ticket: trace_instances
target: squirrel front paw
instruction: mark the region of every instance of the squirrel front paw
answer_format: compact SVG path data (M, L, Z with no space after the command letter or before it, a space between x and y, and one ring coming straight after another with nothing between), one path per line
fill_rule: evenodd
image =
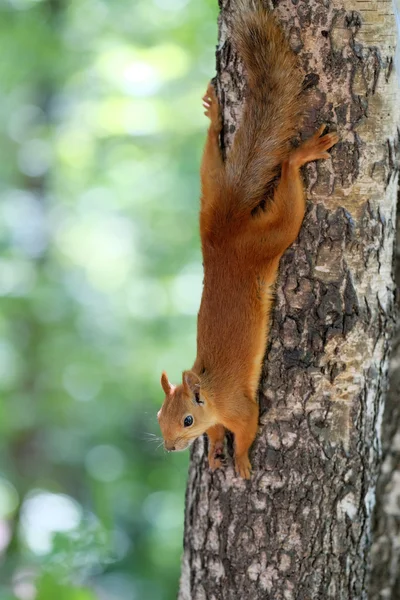
M208 456L209 465L212 471L213 471L224 466L225 462L224 446L223 442L218 442L211 447Z
M210 119L213 128L218 135L222 128L222 122L220 113L219 104L214 88L211 82L209 82L206 92L202 99L203 101L203 107L206 109L204 114Z
M235 467L236 475L241 477L245 479L250 479L251 473L251 464L247 453L240 456L235 456Z

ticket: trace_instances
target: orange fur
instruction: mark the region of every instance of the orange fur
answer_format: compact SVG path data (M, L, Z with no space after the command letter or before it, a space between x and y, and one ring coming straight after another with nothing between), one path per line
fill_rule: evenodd
M295 58L282 32L271 14L260 8L239 13L233 25L233 40L244 61L249 80L249 94L242 120L226 162L222 160L218 142L221 129L221 118L215 93L210 83L203 100L210 122L201 168L202 188L200 226L204 264L204 286L198 320L197 356L191 371L184 371L182 383L174 388L163 373L162 384L166 397L158 417L167 450L181 450L206 431L209 439L209 464L213 469L221 466L225 428L235 435L235 468L240 476L249 478L251 468L248 453L257 433L258 419L257 389L267 340L272 294L281 255L297 236L305 213L305 201L299 168L306 162L329 157L327 150L338 141L336 134L322 135L323 127L310 139L297 149L291 151L289 141L298 128L303 106L300 95L302 79ZM281 178L274 192L266 191L281 165Z

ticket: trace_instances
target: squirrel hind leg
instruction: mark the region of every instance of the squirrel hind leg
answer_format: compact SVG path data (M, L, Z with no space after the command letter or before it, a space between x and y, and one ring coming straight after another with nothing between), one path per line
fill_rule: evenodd
M309 162L321 159L327 159L331 156L327 151L339 141L339 135L335 132L329 133L325 135L322 135L327 125L323 124L312 137L307 140L291 153L289 159L290 163L296 167L300 167Z

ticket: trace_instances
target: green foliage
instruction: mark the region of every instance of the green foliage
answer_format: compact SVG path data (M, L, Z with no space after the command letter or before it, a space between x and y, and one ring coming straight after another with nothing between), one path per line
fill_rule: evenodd
M197 222L199 186L198 170L205 129L201 97L214 70L217 0L4 0L0 5L0 131L0 304L0 554L0 600L171 600L177 596L188 454L166 456L155 437L159 435L156 413L163 398L158 379L163 368L175 382L195 357L195 324L202 278Z

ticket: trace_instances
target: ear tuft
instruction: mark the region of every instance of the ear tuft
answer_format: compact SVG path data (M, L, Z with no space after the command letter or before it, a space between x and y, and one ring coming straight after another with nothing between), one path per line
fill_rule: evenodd
M188 388L193 393L199 392L200 390L200 379L193 371L189 370L183 372L183 376L182 378L184 386Z
M161 385L166 395L169 395L171 392L173 388L168 379L166 372L162 372L161 379Z

